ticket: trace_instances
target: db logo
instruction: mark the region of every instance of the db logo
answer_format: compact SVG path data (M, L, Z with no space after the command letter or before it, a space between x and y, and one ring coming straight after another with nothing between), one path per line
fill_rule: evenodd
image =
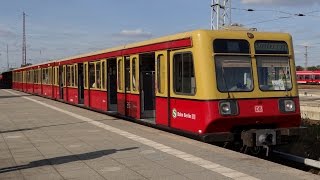
M260 113L263 112L263 106L259 105L255 106L255 111L256 113Z

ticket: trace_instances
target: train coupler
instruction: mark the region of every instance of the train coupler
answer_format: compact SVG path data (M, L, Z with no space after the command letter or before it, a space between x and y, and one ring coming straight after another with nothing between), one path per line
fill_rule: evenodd
M243 142L243 145L250 147L263 146L270 146L275 145L277 144L276 131L272 129L250 129L252 130L245 131L241 133L241 138Z

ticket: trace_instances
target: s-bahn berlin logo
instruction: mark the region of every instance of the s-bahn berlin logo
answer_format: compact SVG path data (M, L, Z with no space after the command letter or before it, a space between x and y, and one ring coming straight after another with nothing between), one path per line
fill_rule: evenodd
M195 120L196 118L196 114L190 113L185 113L177 111L174 107L172 110L172 116L174 119L178 117L183 118Z

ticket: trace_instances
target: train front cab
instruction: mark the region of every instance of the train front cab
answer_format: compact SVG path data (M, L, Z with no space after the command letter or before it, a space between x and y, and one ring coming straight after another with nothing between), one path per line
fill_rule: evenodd
M202 131L202 136L205 141L235 141L240 140L248 147L259 146L278 145L288 139L297 137L304 129L299 126L301 122L297 87L296 83L295 68L291 36L287 34L275 33L267 33L240 31L238 32L219 31L206 34L201 40L203 44L208 44L212 45L201 54L206 54L208 60L203 62L201 70L205 72L207 76L200 76L208 81L207 85L197 83L197 89L202 88L207 90L203 96L207 101L203 101L203 107L202 111L207 113L203 115L204 123ZM189 104L195 108L196 104Z

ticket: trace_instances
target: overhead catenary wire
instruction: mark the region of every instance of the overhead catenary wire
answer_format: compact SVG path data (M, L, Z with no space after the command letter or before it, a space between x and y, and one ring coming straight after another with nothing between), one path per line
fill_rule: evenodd
M250 12L274 12L282 14L291 15L289 16L285 16L279 17L272 19L260 21L247 24L244 25L251 25L263 23L268 22L276 21L278 20L291 18L298 17L310 16L313 17L320 17L320 16L312 15L312 13L320 12L320 10L316 10L305 13L293 13L279 10L267 9L257 9L247 8L249 9L241 8L236 8L232 7L231 9L236 10L240 10Z
M260 21L249 23L244 25L252 25L268 22L277 21L283 19L293 18L295 16L283 16L285 17L280 17L272 19Z

